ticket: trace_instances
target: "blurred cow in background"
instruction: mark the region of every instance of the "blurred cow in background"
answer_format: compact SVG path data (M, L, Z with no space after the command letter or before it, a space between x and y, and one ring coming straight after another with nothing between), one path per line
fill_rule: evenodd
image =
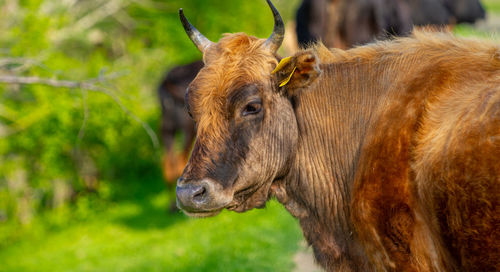
M410 16L412 25L419 26L443 26L448 25L454 21L452 15L443 3L443 0L404 0L405 5L410 9Z
M485 11L479 0L441 0L451 15L454 23L475 23L477 20L484 19L486 15Z
M478 0L303 0L297 12L296 19L296 28L298 43L303 47L320 39L327 47L348 48L370 42L376 39L383 39L390 36L403 36L409 34L414 26L424 26L429 25L441 27L456 23L472 23L485 17L485 11Z
M192 81L203 66L203 62L200 60L189 64L175 67L168 72L158 88L158 95L161 105L162 112L161 127L161 135L164 147L163 164L163 172L166 183L175 184L176 180L180 176L187 161L192 143L195 135L193 122L184 107L184 97L187 86ZM175 148L176 135L183 134L183 143L180 151Z

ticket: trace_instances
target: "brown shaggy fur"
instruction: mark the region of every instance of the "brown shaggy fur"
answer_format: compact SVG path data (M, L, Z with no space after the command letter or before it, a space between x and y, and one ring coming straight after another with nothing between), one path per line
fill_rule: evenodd
M202 71L190 87L190 92L197 94L195 95L189 95L188 102L192 109L197 109L190 112L198 123L198 129L204 129L210 127L224 127L221 117L225 115L223 105L230 93L242 85L251 82L259 82L270 76L263 72L277 65L276 57L261 47L264 41L247 35L243 33L237 33L235 34L227 35L223 38L214 46L209 48L204 54L204 62L210 64L203 68ZM219 112L210 111L207 115L203 113L209 109L219 109Z
M356 177L353 204L353 217L361 238L369 244L368 249L380 269L384 267L398 267L397 271L429 271L452 270L457 266L469 271L474 270L492 271L500 269L500 255L498 242L500 237L500 143L498 139L500 131L500 61L497 47L483 42L460 40L448 36L417 33L414 38L353 50L353 55L362 55L367 60L382 52L396 53L402 56L417 54L419 67L411 74L397 79L399 86L385 98L391 101L376 111L378 121L371 124L363 148Z
M261 205L263 195L275 196L299 220L307 240L313 247L317 261L328 271L500 271L500 52L498 46L487 42L459 39L447 34L417 32L411 37L377 43L349 50L327 50L322 44L296 54L290 64L271 77L278 58L260 48L263 41L243 34L227 35L204 55L206 66L191 85L187 102L198 124L197 147L206 151L202 154L195 150L185 172L203 166L195 158L202 157L207 160L222 153L224 143L217 139L233 139L226 135L233 119L228 114L228 97L243 84L256 83L260 88L262 103L271 119L264 117L261 130L251 132L248 143L258 147L263 144L258 140L298 135L287 139L292 143L289 150L281 148L278 153L268 154L270 149L254 148L248 154L255 156L239 165L238 191L247 191L258 183L258 204L251 205L252 190L243 195L247 204L240 211ZM285 128L279 123L282 117L273 113L292 111L297 123L288 122ZM291 67L298 67L290 82L280 89L275 85L291 72ZM259 168L269 157L278 169L267 179L268 168ZM277 101L284 96L290 101L273 109L270 97ZM287 151L286 163L274 163ZM231 167L229 162L220 159L220 167Z

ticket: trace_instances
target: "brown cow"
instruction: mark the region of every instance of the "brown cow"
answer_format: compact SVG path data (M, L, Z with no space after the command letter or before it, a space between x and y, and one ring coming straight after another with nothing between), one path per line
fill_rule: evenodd
M181 19L188 35L202 52L205 65L187 90L186 103L197 125L197 135L191 157L177 186L177 205L191 216L214 216L224 208L240 212L263 206L269 198L276 197L299 222L319 264L329 271L500 271L500 49L495 44L455 38L449 34L416 32L413 36L344 51L339 49L330 51L320 44L284 60L277 66L279 60L275 53L282 41L284 26L276 10L268 0L275 17L274 31L269 39L263 40L240 33L226 35L216 43L211 42L187 22L181 11Z
M162 115L161 122L161 133L164 150L163 161L162 165L164 178L167 183L174 183L181 174L184 167L187 161L194 137L194 124L185 109L184 102L185 91L189 84L203 66L203 61L196 61L185 65L177 66L171 69L159 85L158 90L158 96L161 108ZM175 147L175 137L179 134L183 134L182 150L179 152Z
M376 39L382 39L394 36L404 36L410 33L414 25L420 26L425 25L434 25L438 27L448 24L451 20L450 15L443 4L437 0L303 0L296 13L296 31L299 45L304 47L319 39L328 47L334 47L343 49L372 42Z
M372 42L376 39L384 39L394 36L404 36L409 34L414 26L434 26L439 29L454 23L472 23L485 17L485 12L479 0L303 0L296 13L296 32L299 45L304 47L320 39L328 47L334 47L343 49Z

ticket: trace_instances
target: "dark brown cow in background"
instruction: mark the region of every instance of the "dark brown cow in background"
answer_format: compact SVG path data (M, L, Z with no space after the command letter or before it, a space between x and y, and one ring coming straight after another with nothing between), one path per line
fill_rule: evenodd
M479 0L441 0L451 15L454 23L474 23L480 19L484 19L486 15L485 11Z
M453 19L453 15L451 13L443 3L442 0L404 0L407 6L410 11L410 16L412 24L416 26L444 26L457 21ZM478 0L451 0L453 1L460 2L458 1L478 2Z
M185 65L175 67L170 70L162 81L158 88L158 95L161 106L162 115L161 120L161 135L164 148L163 161L163 171L166 183L175 183L177 179L182 173L182 171L187 161L194 137L194 124L192 120L185 109L184 102L185 91L190 83L203 66L203 61L196 61ZM177 134L182 134L183 139L181 150L175 150L175 140Z
M299 45L303 47L307 46L315 42L322 37L324 41L324 36L327 31L325 28L326 26L327 17L330 5L334 5L339 1L317 0L303 0L298 8L296 15L296 34Z
M263 206L269 198L276 197L299 221L307 241L312 245L317 261L328 271L500 271L500 48L494 43L454 38L451 34L418 32L411 36L345 51L338 49L330 51L320 44L281 61L275 54L283 39L284 25L274 6L268 1L275 18L273 34L265 41L242 33L226 35L216 43L211 42L192 26L180 11L181 20L188 35L204 56L205 65L188 89L185 100L197 126L197 134L191 157L177 185L177 204L190 216L214 216L224 208L240 212Z
M334 16L339 17L337 26L339 34L339 40L343 42L338 47L335 43L333 47L344 48L350 48L357 45L362 45L373 41L376 39L384 39L390 36L404 36L409 34L413 27L411 16L414 11L410 8L405 0L343 0L335 12L339 14Z
M306 46L320 38L327 47L348 48L392 36L403 36L409 34L414 26L433 26L442 27L454 23L472 23L485 17L485 11L478 0L303 0L297 12L296 19L296 29L298 41L301 46Z

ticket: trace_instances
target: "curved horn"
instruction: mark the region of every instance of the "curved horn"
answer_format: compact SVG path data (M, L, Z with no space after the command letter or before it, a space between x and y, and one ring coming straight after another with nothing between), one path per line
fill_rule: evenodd
M213 43L197 30L187 19L184 15L182 7L180 10L179 8L179 13L180 19L185 30L185 31L191 40L202 53Z
M284 38L285 30L284 24L282 19L279 13L270 0L266 0L273 13L274 21L274 25L273 32L270 37L269 37L265 43L265 46L269 48L270 51L274 53L278 50L282 43Z

